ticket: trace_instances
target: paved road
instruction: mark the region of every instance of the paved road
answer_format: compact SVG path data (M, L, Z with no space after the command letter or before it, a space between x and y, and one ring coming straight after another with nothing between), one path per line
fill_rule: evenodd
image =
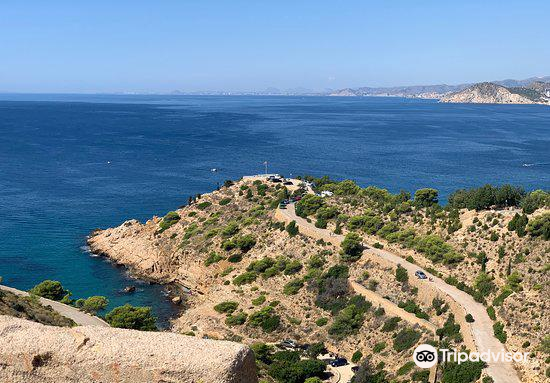
M470 328L478 351L479 353L490 351L494 353L498 353L502 350L506 351L505 346L494 337L492 328L493 322L489 317L484 306L480 303L476 302L470 295L448 284L441 279L426 272L427 276L432 278L431 286L443 293L449 296L464 308L465 312L470 313L474 318L476 322L470 324ZM313 223L308 222L295 214L294 204L289 204L286 209L280 209L276 212L286 221L294 220L298 226L301 233L318 239L322 239L336 245L340 244L344 236L335 234L326 229L322 229L315 227ZM493 378L496 383L521 383L518 374L511 362L496 362L490 361L487 366L486 372ZM419 267L398 256L385 250L369 248L364 251L391 262L395 264L399 264L406 269L412 275Z
M77 325L82 326L88 325L91 326L98 326L109 327L109 325L103 320L95 316L83 312L71 306L55 301L40 297L39 300L42 305L47 306L51 306L53 310L66 317L73 320ZM0 289L21 296L29 296L29 293L17 289L2 285L0 285Z

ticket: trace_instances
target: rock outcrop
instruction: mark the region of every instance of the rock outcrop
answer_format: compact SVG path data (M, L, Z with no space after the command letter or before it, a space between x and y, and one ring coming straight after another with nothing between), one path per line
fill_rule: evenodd
M14 383L74 383L79 382L156 383L182 382L189 383L257 383L257 377L254 356L251 350L246 346L232 342L207 340L172 333L148 332L90 326L67 328L47 326L21 319L0 315L0 381Z
M473 85L461 91L450 94L441 98L439 102L452 103L478 103L501 104L535 104L539 103L546 104L546 100L536 91L530 88L507 88L503 86L486 82Z

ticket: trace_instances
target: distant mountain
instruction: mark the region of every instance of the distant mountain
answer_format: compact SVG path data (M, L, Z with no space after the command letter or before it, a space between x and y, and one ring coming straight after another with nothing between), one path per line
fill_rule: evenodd
M447 85L448 84L431 85L404 86L390 87L370 87L348 88L333 91L328 95L335 96L385 96L404 97L423 98L442 99L446 96L463 91L478 84L467 83L469 84ZM499 81L493 81L492 84L504 87L508 89L515 89L512 93L521 95L528 98L532 101L531 97L537 98L535 93L528 95L523 93L532 93L522 88L537 90L532 88L532 84L545 84L550 83L550 75L543 77L534 77L522 80L516 80L510 79ZM543 96L545 91L539 91ZM490 84L488 83L479 83L482 84ZM489 89L486 85L484 88ZM540 88L545 88L539 85Z
M550 104L550 84L538 81L527 86L507 87L494 83L487 82L475 84L467 88L460 91L451 93L442 97L439 102L454 103L481 103L504 104Z

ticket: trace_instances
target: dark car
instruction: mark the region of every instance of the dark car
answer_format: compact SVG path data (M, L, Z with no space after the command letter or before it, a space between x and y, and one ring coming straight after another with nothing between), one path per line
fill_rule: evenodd
M278 345L283 348L287 348L294 349L298 347L298 346L294 340L290 339L285 339Z
M293 182L291 181L284 181L284 183L282 184L287 185L293 185Z
M292 201L296 202L301 200L303 198L300 196L294 196L293 198L292 196Z
M358 369L359 371L360 366L354 366L352 367L351 368L352 372L357 373Z
M348 363L347 359L343 358L337 358L333 360L328 363L333 367L339 367L347 365Z
M279 204L279 209L286 209L287 204L286 204L282 202Z

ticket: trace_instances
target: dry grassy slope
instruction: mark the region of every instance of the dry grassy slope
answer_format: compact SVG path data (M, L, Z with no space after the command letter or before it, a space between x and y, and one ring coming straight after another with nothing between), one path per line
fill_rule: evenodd
M365 235L370 243L379 242L384 244L385 248L403 256L412 256L421 267L430 267L441 272L443 276L453 276L471 286L474 284L476 276L482 271L481 265L471 253L486 252L488 260L486 266L487 273L494 277L494 282L497 287L495 291L486 297L489 305L506 284L508 268L519 273L522 277L521 290L508 297L502 306L496 307L497 320L505 324L508 337L506 347L510 350L532 352L529 364L521 369L526 375L526 381L543 381L545 369L549 367L545 361L549 356L538 350L540 344L550 332L550 318L547 314L549 309L547 299L550 294L550 277L547 266L550 262L550 243L539 238L521 237L507 229L508 223L516 213L521 213L521 209L509 209L482 211L478 212L465 210L461 211L460 218L461 228L456 232L449 234L444 223L445 219L438 219L433 223L424 210L418 212L422 219L418 222L413 222L414 212L400 215L397 221L402 228L413 228L416 232L424 234L435 233L442 237L458 251L465 255L465 260L455 265L435 264L416 252L396 244L390 244L378 237ZM329 203L339 207L340 211L350 216L362 214L366 209L375 209L375 205L362 198L356 199L336 197L330 199ZM548 210L540 209L528 217L538 216ZM498 239L491 240L491 232L498 234ZM499 250L504 247L504 255L499 257ZM474 224L475 231L468 230ZM384 216L386 221L390 220L389 216Z
M283 293L284 285L293 278L305 276L307 266L297 274L289 276L283 274L267 279L259 278L253 283L237 287L230 282L237 275L241 274L251 262L268 256L274 258L281 256L300 261L305 267L310 257L324 250L330 252L325 269L339 262L338 249L328 244L320 244L303 235L291 237L284 231L272 227L274 211L268 208L277 192L272 186L265 197L259 196L255 187L250 181L241 181L235 185L203 196L196 204L177 210L182 219L163 233L158 233L160 218L155 217L144 224L135 221L128 221L118 227L97 232L88 242L93 250L129 267L138 275L161 282L173 282L191 289L192 293L187 300L188 309L172 323L174 331L186 333L191 331L198 336L207 335L211 337L239 340L249 343L259 341L274 342L289 337L304 342L324 341L331 349L349 357L355 350L362 350L365 355L371 354L373 346L380 342L387 342L386 350L373 356L373 363L385 362L387 372L394 372L411 359L410 351L397 352L392 349L392 333L381 332L380 328L387 317L373 315L373 309L368 313L364 324L359 334L340 341L332 340L327 333L328 325L320 327L315 323L318 318L330 318L330 314L316 307L314 303L315 294L306 287L302 288L298 294L289 296ZM232 326L225 325L225 315L216 312L212 306L226 300L237 301L241 310L249 314L274 301L280 302L275 310L281 317L282 325L276 332L269 334L248 325ZM237 235L252 234L258 243L237 264L225 260L206 266L205 261L212 252L227 257L240 251L225 252L220 246L223 240L220 231L231 221L238 221L240 230ZM374 264L367 266L369 272L378 280L380 289L395 302L415 297L410 291L401 287L395 280L394 270L382 268ZM358 276L368 270L363 266L351 266L351 275ZM266 296L266 302L256 307L251 301L262 294ZM247 185L253 192L252 198L247 198L247 190L241 191L241 187ZM212 205L201 210L198 205L202 202L208 202ZM224 206L219 203L228 197L232 200ZM235 269L227 274L228 267ZM421 341L428 339L425 333ZM265 209L257 208L264 203ZM406 326L402 321L399 328ZM443 318L435 320L442 323Z

